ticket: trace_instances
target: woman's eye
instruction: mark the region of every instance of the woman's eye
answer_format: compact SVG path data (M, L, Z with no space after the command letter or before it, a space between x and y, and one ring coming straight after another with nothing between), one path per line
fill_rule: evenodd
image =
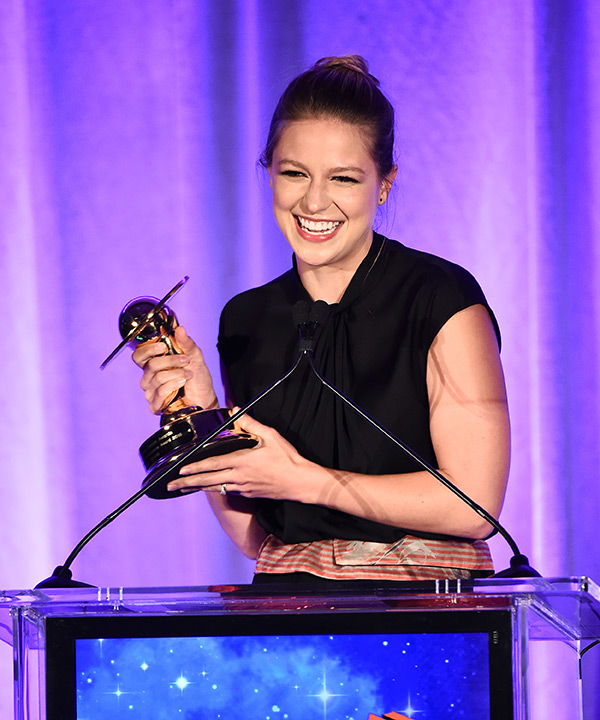
M303 177L304 175L305 174L300 171L294 170L286 170L279 172L282 176L294 178L299 177Z
M334 176L332 179L339 182L351 184L356 184L359 182L356 178L348 176Z

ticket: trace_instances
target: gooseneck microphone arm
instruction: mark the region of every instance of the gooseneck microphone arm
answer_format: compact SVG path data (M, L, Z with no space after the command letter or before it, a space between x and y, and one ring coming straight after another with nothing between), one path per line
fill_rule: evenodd
M320 300L311 304L300 300L293 306L293 320L299 331L299 353L292 367L260 393L238 410L200 442L192 446L167 468L89 531L68 556L64 564L57 567L51 576L38 584L35 588L92 587L87 584L72 580L71 564L87 544L102 530L146 494L153 487L162 481L166 474L185 465L196 452L207 445L277 387L288 379L303 362L308 362L313 373L323 385L409 456L495 528L506 541L514 554L509 569L497 573L493 577L540 577L539 573L529 565L527 557L521 554L513 538L496 519L432 466L331 383L319 372L314 361L314 345L318 329L323 323L329 311L327 304Z
M293 310L293 322L298 327L301 336L299 353L292 367L260 393L233 414L200 442L192 446L153 479L97 524L83 537L72 551L63 564L56 567L51 576L40 582L35 588L68 587L90 587L88 584L73 580L70 568L73 562L86 545L100 532L163 480L167 474L185 465L196 452L206 446L224 430L230 426L273 390L288 379L306 358L303 348L312 346L319 321L309 322L310 307L307 302L301 301L295 304Z
M305 358L301 351L292 367L279 378L237 411L230 416L228 420L221 424L200 442L194 445L186 451L175 461L171 462L167 468L155 478L132 496L89 531L76 546L62 565L56 567L52 575L39 583L35 588L68 587L93 587L87 584L72 580L71 565L75 559L87 544L101 531L142 497L147 494L150 489L162 481L167 474L185 465L193 454L208 444L273 390L290 377Z
M300 354L307 358L311 369L320 382L324 386L415 461L424 469L458 497L481 517L487 521L507 542L513 553L510 563L510 568L495 574L494 577L540 577L539 573L529 565L529 559L521 553L516 543L509 533L494 517L430 464L376 420L324 377L317 368L314 361L314 342L317 329L322 323L328 311L328 306L322 301L316 301L306 313L308 318L304 319L304 309L298 326L300 331Z

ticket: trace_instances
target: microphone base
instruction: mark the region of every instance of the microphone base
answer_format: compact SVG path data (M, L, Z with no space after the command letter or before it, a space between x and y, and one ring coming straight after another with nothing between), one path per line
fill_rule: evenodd
M46 578L35 586L35 589L68 588L90 588L97 587L92 585L78 581L72 580L72 575L71 570L62 566L57 566L50 577Z
M527 557L521 554L517 554L511 558L510 567L492 575L491 578L516 578L541 577L541 574L530 565Z

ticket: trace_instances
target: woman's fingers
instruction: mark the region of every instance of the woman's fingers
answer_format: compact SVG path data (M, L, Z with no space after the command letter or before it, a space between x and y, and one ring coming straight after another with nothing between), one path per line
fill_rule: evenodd
M163 342L157 341L149 341L138 346L133 353L132 358L135 363L140 367L143 368L150 359L157 356L161 356L167 354L167 347Z
M187 369L190 361L186 356L174 355L165 357L159 357L150 360L146 363L140 384L144 391L154 388L175 378L184 378L193 376L192 371Z
M220 490L223 483L235 484L239 490L238 468L244 464L245 456L254 449L250 448L238 450L227 454L208 457L196 462L191 463L182 467L178 478L169 483L167 490L180 490L187 487L193 487L208 491Z
M174 330L174 344L178 351L175 355L168 353L165 344L159 341L143 343L133 353L133 361L144 370L140 384L153 414L160 414L182 387L183 391L178 398L176 409L192 406L207 408L217 407L218 403L210 374L205 364L201 350L187 334L181 325ZM175 404L168 409L175 408Z
M167 486L167 490L171 491L178 490L183 490L192 488L208 492L221 490L223 483L227 483L226 472L220 471L210 471L208 472L188 474L170 482ZM234 487L231 478L229 482L230 487Z
M140 384L143 389L151 411L156 414L162 411L165 403L170 399L183 387L193 374L189 367L189 360L186 356L172 355L152 358L146 362Z
M255 419L248 414L244 414L235 421L235 426L242 430L255 436L259 440L258 445L264 445L264 441L273 441L279 438L283 440L277 431L271 427L260 422ZM241 409L236 406L230 412L232 416Z
M186 354L192 356L198 352L202 358L202 354L200 349L193 340L186 332L184 327L180 325L174 330L174 337L181 350Z

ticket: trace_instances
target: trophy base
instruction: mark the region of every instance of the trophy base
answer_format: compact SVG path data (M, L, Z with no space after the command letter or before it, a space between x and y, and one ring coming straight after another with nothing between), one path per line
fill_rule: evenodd
M179 477L180 466L177 464L180 458L217 428L230 418L227 409L203 410L188 408L167 417L161 429L140 446L140 455L148 473L141 485L148 488L160 475L160 480L147 491L147 496L153 499L167 499L189 494L194 490L179 491L167 491L166 486L172 481ZM222 455L241 449L254 447L258 440L250 434L229 429L225 429L214 438L211 442L191 453L186 462L192 463L208 457Z

